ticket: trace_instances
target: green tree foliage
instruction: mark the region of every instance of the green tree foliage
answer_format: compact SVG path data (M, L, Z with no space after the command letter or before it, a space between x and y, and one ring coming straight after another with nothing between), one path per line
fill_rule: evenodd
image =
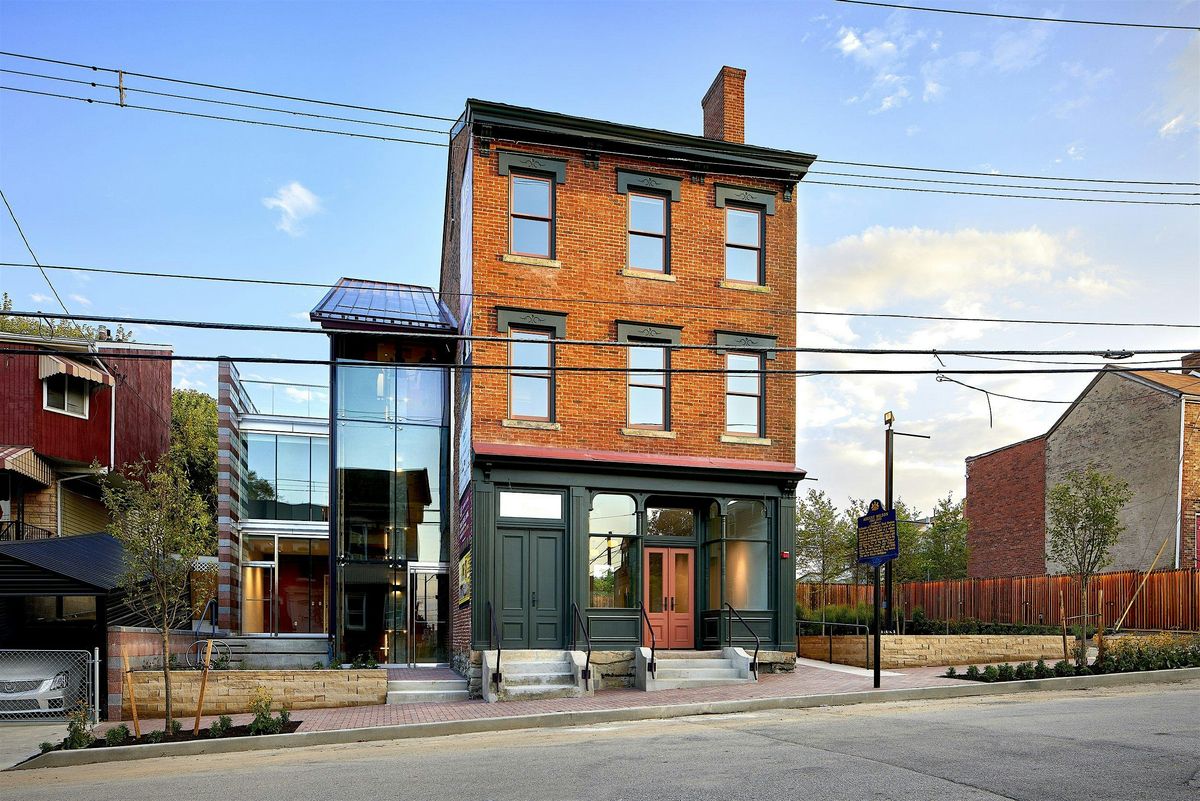
M186 471L167 454L154 468L146 461L124 466L120 474L110 477L103 487L103 499L112 520L107 530L124 546L124 565L119 584L129 605L148 619L159 632L165 695L165 719L172 720L172 696L170 674L170 632L188 624L197 610L191 608L189 581L200 556L211 553L215 544L207 506L204 500L189 484Z
M798 573L803 580L825 584L845 579L849 575L854 559L855 529L848 517L839 511L831 499L822 491L810 489L805 496L797 499L795 531L795 547ZM823 596L818 600L821 607L826 606L827 599Z
M172 394L171 445L170 449L172 461L182 467L192 488L205 500L215 535L217 497L218 451L218 416L216 400L210 395L192 389L174 389Z
M1118 514L1132 496L1128 482L1090 468L1086 472L1075 470L1068 473L1065 480L1052 487L1047 497L1048 528L1048 558L1079 578L1083 623L1088 621L1088 588L1091 578L1112 562L1111 550L1124 529Z
M59 337L90 340L96 340L98 336L98 328L92 325L80 324L73 321L38 318L14 317L5 313L13 311L13 303L11 298L6 292L0 295L0 332L46 337ZM133 340L133 331L118 325L112 336L113 341L125 342Z
M955 502L950 492L946 497L938 500L931 515L929 527L920 535L921 577L935 580L964 578L967 574L967 541L968 523L963 514L962 500Z

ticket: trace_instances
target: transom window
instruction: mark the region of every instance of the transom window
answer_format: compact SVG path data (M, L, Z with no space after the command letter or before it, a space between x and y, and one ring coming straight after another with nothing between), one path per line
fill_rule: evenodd
M553 193L553 178L512 173L510 187L510 253L552 259L553 245L554 200Z
M762 436L763 398L761 373L734 372L737 371L758 371L762 369L762 358L761 354L737 353L727 353L726 358L726 368L728 372L726 378L726 431L730 434L757 437Z
M628 260L630 268L663 273L668 272L668 223L669 205L667 196L637 193L630 191L629 196Z
M44 378L44 409L84 418L88 418L90 391L89 382L80 377L59 373Z
M628 377L628 425L632 428L641 428L653 430L667 430L669 423L669 386L667 370L669 370L669 351L663 345L648 344L628 347L629 372Z
M509 415L511 419L538 421L551 421L553 413L553 346L551 342L552 332L544 329L525 329L512 326L509 335L515 340L510 343Z
M757 284L763 283L762 268L762 211L753 209L726 207L725 268L726 280Z

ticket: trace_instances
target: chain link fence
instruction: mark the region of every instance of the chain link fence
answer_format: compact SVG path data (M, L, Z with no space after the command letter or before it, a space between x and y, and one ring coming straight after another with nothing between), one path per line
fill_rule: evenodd
M68 714L82 705L95 721L98 717L98 698L97 691L99 659L97 653L79 650L0 650L0 723L19 721L48 721L65 719Z

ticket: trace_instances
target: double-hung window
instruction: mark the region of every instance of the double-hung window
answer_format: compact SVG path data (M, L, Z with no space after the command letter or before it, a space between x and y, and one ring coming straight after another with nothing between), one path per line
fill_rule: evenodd
M669 227L669 198L664 195L628 191L629 216L628 227L628 267L634 269L662 273L668 273Z
M83 418L88 418L90 391L89 382L83 378L62 373L46 376L43 382L44 401L43 409Z
M726 354L726 432L734 436L763 437L764 402L762 367L764 357L760 354L731 352Z
M730 205L725 208L725 280L754 284L763 284L763 212L759 208L737 207Z
M510 342L509 417L516 420L540 421L549 422L553 420L554 406L554 390L552 330L512 326L509 333L513 341Z
M554 177L513 172L510 177L510 253L548 259L553 258L554 218Z
M654 430L669 430L669 384L668 375L670 356L666 343L653 343L640 340L640 344L631 345L628 349L629 372L628 377L628 424L630 428Z

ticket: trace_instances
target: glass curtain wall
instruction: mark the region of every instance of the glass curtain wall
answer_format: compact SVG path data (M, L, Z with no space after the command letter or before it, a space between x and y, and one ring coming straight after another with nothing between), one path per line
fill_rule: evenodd
M408 571L409 562L446 562L449 539L443 535L443 488L447 471L446 370L441 368L395 365L342 363L337 367L336 428L337 447L335 480L338 496L336 532L338 539L340 601L339 644L346 658L371 657L380 662L403 663L415 658L407 646L410 637Z
M243 519L303 521L328 521L328 437L247 433L244 437L245 469L243 473Z
M329 543L326 537L302 537L270 534L266 535L246 535L243 539L242 566L242 632L246 634L321 634L328 631Z

